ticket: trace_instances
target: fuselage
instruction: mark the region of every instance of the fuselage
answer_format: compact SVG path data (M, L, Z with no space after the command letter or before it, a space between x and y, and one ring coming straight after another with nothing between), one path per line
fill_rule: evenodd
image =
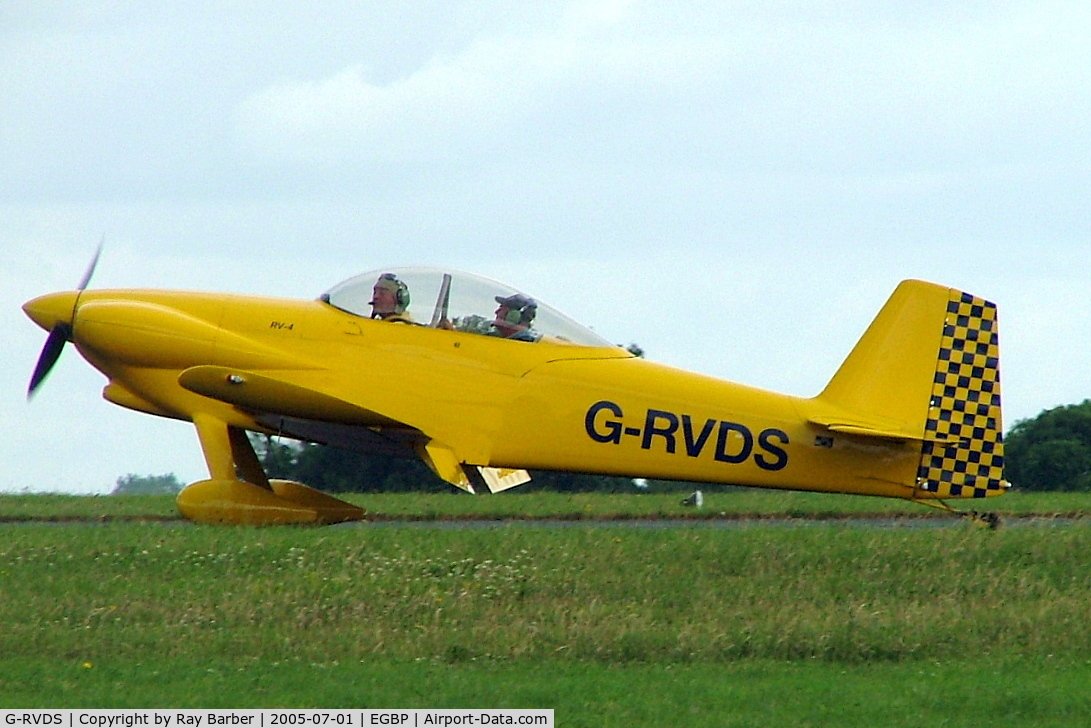
M110 380L103 395L114 403L156 415L187 420L209 414L233 427L268 432L266 414L194 392L179 384L180 375L194 367L213 366L253 373L356 406L376 416L357 418L354 425L373 429L402 428L444 444L463 464L515 468L559 470L627 476L910 497L920 455L920 443L841 436L834 442L820 426L807 422L812 400L782 395L695 374L640 359L621 348L577 345L547 338L532 344L467 332L367 319L322 302L204 293L142 290L98 290L47 296L27 304L28 313L45 328L71 310L72 339L84 357Z

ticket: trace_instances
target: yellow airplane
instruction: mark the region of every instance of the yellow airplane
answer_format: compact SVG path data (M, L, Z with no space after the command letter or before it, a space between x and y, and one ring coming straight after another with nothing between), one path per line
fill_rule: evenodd
M471 492L502 491L529 480L525 470L536 469L894 497L952 510L944 500L993 496L1005 492L996 306L961 291L920 281L902 281L822 393L810 399L777 394L653 363L608 342L554 309L500 283L456 271L416 268L378 271L348 279L313 301L160 290L86 290L98 253L76 290L36 297L22 308L49 335L27 392L33 395L69 340L107 379L105 399L133 410L194 423L211 477L188 485L178 496L179 511L194 522L239 524L330 523L364 518L364 510L298 483L267 479L247 437L247 430L377 453L419 456L445 481Z

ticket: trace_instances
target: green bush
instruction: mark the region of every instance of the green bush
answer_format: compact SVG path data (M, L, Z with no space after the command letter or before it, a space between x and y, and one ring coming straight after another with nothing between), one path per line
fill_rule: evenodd
M186 485L180 481L174 473L142 476L130 473L117 479L112 495L149 495L176 494Z
M1016 486L1028 490L1064 491L1091 490L1091 400L1085 400L1080 404L1063 406L1044 411L1035 418L1016 422L1005 440L1006 478Z

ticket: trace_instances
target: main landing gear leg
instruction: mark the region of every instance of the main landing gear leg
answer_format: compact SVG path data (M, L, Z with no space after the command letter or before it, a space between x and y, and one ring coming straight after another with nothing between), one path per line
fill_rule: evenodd
M196 482L183 489L177 497L178 508L184 516L196 522L210 524L266 525L307 523L326 524L362 519L366 513L363 509L298 483L290 481L268 479L244 431L209 415L195 415L194 421L210 473L210 479Z

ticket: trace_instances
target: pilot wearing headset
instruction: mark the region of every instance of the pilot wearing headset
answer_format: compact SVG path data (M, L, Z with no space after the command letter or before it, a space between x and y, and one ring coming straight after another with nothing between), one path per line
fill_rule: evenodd
M370 302L372 309L371 318L392 322L415 323L406 310L410 302L408 286L393 273L383 273L373 286L373 296Z
M495 312L495 317L488 335L521 341L536 342L541 339L541 334L531 330L530 326L537 312L537 303L531 298L522 294L515 294L507 297L496 296L495 300L499 305Z

